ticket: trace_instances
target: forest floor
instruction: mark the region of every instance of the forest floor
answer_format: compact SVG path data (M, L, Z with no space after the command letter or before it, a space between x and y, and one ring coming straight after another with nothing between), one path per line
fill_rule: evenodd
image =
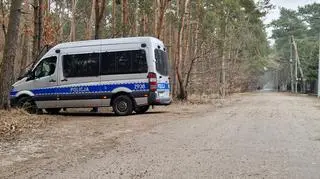
M83 112L70 112L55 116L39 115L48 118L45 124L31 130L27 130L14 138L0 141L0 178L165 178L308 178L320 178L320 102L315 98L276 93L249 93L236 95L229 99L208 104L175 104L165 107L158 107L143 115L134 115L126 117L115 117L112 113L105 111L98 114Z

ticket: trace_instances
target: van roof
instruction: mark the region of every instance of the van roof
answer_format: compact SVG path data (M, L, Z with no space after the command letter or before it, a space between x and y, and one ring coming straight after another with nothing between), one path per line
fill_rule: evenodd
M129 37L125 38L121 38L105 39L92 40L80 41L79 41L63 43L57 45L52 49L61 49L73 47L86 46L100 45L111 44L131 43L145 43L149 42L162 43L159 39L152 37Z

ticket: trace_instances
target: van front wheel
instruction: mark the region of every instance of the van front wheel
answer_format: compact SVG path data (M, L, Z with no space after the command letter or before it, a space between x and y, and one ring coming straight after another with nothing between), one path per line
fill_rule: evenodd
M116 115L120 116L124 116L132 114L133 110L133 103L129 96L124 95L120 95L114 99L113 106L113 111L114 111Z
M140 106L135 108L135 112L138 114L142 114L148 111L149 107L149 105L145 105L147 106Z
M38 113L39 109L38 109L36 104L32 99L31 97L23 97L19 99L17 103L17 107L26 111L31 114L35 114Z

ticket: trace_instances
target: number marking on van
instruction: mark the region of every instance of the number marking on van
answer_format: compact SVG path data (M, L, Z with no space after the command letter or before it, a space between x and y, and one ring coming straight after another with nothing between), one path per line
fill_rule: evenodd
M145 90L146 89L146 85L144 84L135 84L134 87L135 90Z

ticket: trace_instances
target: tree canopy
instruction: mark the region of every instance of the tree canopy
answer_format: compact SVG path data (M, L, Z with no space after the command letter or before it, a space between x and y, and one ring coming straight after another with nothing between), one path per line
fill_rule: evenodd
M171 83L173 95L182 99L187 99L188 94L219 94L223 96L235 92L248 90L256 84L258 78L263 72L263 67L268 64L269 48L264 24L261 20L272 7L269 0L256 1L252 0L163 0L139 0L135 1L121 0L74 0L70 1L62 0L27 0L22 3L23 10L21 24L19 31L18 47L16 51L15 68L14 72L6 75L12 75L16 78L19 72L38 56L42 48L48 45L54 45L62 42L93 39L135 36L154 36L164 41L168 48L171 67ZM2 26L6 27L9 21L8 16L11 0L1 0ZM281 39L287 28L280 27L284 23L280 21L273 24L279 28L274 36ZM305 16L312 27L319 27L309 14L318 13L305 9L300 9L308 12ZM281 14L289 13L291 18L298 22L300 18L295 18L297 13L285 10ZM301 23L300 32L306 29L305 24ZM4 42L0 42L0 51L2 54ZM3 31L0 36L7 36ZM299 34L295 29L294 33Z
M291 10L284 8L281 9L279 18L271 23L273 30L272 38L275 39L275 49L280 58L284 59L288 62L290 58L290 49L291 45L289 40L293 35L297 44L299 56L301 61L301 66L303 70L306 74L307 81L312 81L317 79L318 63L319 44L320 26L320 3L314 3L301 7L297 10Z

